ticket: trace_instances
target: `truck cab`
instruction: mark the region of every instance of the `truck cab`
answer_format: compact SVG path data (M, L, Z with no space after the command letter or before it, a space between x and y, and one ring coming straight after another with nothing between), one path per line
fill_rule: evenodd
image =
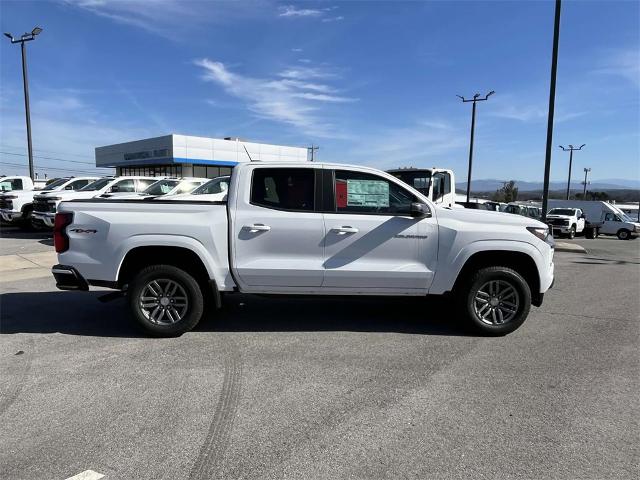
M417 190L439 206L450 207L454 206L455 202L455 178L452 170L437 168L420 168L409 167L387 170L387 172Z

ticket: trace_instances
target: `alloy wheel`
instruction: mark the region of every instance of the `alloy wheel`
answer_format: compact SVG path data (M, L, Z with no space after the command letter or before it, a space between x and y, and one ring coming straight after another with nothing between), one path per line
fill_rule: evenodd
M482 285L475 294L473 301L475 313L482 322L489 325L502 325L514 319L518 312L520 307L520 296L516 288L510 283L504 280L491 280Z
M155 279L146 284L141 291L138 302L140 309L145 317L151 322L158 325L168 325L176 323L183 319L188 311L189 304L186 292L182 286L174 280L168 279Z

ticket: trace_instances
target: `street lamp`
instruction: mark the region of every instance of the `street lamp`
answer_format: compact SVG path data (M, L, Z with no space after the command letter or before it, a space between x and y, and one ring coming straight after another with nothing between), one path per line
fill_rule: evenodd
M588 173L591 171L591 168L586 168L585 166L584 170L585 176L583 184L584 184L583 195L583 200L586 200L586 192L587 186L589 182L587 180Z
M570 151L570 158L569 165L568 180L566 198L568 201L570 197L570 185L571 179L572 161L573 151L578 151L582 149L586 144L582 144L579 148L572 146L574 145L569 145L569 149L561 145L558 147L560 148L564 151Z
M4 32L4 35L9 38L12 44L21 43L23 83L26 121L28 150L29 174L32 180L34 179L33 153L32 148L30 112L29 99L28 80L26 58L26 42L34 40L36 36L40 34L43 29L39 27L35 27L30 33L25 33L19 39L14 38L12 34Z
M462 101L462 103L473 102L472 111L472 118L470 138L469 161L468 168L467 191L467 195L466 202L468 203L470 199L471 177L474 140L475 121L476 113L476 103L480 101L486 101L489 97L495 93L495 91L491 91L486 94L484 98L479 98L481 94L477 93L470 99L465 99L463 96L457 95Z
M561 12L561 0L555 0L554 27L550 76L550 80L547 127L545 154L544 180L543 187L542 210L542 221L546 223L548 204L552 147L553 129L555 106L555 98L557 74L558 53Z

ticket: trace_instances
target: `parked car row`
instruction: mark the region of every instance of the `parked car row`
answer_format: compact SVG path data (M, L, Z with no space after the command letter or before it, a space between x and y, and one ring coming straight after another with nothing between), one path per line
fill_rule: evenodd
M562 236L572 239L578 234L582 234L587 238L592 239L601 234L614 235L621 239L630 239L640 234L640 223L612 204L600 201L558 200L550 199L546 222L554 236ZM513 202L508 204L500 204L496 202L463 202L459 204L469 209L494 210L540 220L542 219L542 208L534 204Z
M3 222L27 228L54 228L55 215L61 202L66 201L95 198L114 199L152 200L159 197L189 199L192 194L195 200L223 200L229 181L229 176L214 179L191 177L176 178L172 177L116 176L99 177L95 176L58 178L39 189L35 189L29 177L2 178L0 184L4 188L0 196L0 217Z

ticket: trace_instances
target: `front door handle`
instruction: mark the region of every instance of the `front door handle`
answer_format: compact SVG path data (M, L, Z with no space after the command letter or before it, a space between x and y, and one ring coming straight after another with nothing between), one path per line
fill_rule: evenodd
M336 227L331 230L335 232L339 235L351 234L358 233L359 229L354 227L348 226L342 226L340 227Z
M250 226L244 226L244 228L249 230L251 233L255 233L261 231L270 231L271 227L267 225L261 224L254 224Z

